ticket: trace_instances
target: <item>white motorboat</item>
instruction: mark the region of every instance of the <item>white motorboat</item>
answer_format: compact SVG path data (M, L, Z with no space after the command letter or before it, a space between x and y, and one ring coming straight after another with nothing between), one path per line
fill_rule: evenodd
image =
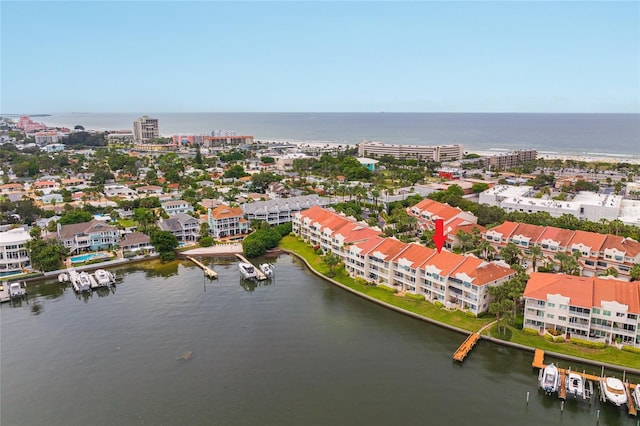
M9 283L9 292L10 298L14 299L15 298L21 298L25 296L26 296L26 288L25 288L18 282L11 282L13 283Z
M99 287L105 287L111 285L115 280L115 279L112 273L103 269L97 269L94 273L94 277Z
M256 269L255 271L255 266L249 263L241 262L238 265L239 270L243 277L243 278L248 279L255 279L257 276Z
M636 384L634 391L632 394L632 396L635 401L636 406L639 408L640 408L640 383Z
M69 281L69 275L63 272L58 275L58 279L60 283L66 282Z
M570 372L567 377L566 382L566 391L567 395L571 395L575 397L583 397L585 393L584 378L580 375L576 373Z
M621 406L627 402L627 396L625 388L623 383L621 380L614 377L607 377L603 379L603 390L606 398L612 403L617 406Z
M91 281L88 273L86 272L80 272L77 276L74 287L79 292L87 292L91 290Z
M540 377L540 387L548 394L554 393L558 391L560 382L559 377L559 372L556 366L552 363L545 367Z
M271 278L273 275L273 267L271 264L267 263L264 263L259 265L260 270L262 271L267 278Z

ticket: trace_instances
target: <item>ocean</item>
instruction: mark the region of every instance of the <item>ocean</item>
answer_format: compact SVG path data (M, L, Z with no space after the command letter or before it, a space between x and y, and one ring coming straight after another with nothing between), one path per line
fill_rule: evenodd
M462 144L467 152L536 148L541 153L586 156L603 156L640 158L640 114L507 113L381 113L145 113L159 119L160 133L164 136L180 133L210 134L214 130L232 131L239 135L253 135L256 140L348 144L357 144L364 140L388 143L425 145L438 144ZM88 129L103 130L132 129L133 121L144 113L65 113L34 118L49 125L72 127L79 124Z

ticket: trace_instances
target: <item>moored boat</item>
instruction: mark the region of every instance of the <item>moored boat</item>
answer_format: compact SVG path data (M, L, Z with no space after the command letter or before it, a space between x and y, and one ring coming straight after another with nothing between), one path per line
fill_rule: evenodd
M607 377L603 379L603 389L606 399L610 402L617 406L621 406L627 402L627 396L625 388L623 383L621 380L614 377Z
M115 279L114 275L110 272L106 270L102 269L97 269L93 274L96 281L98 285L99 286L103 287L108 286L114 283Z
M256 269L255 271L255 266L249 263L241 262L238 265L239 270L243 277L243 278L248 279L255 279L257 276Z
M566 391L567 395L571 395L574 397L583 397L585 389L584 378L580 375L576 373L570 372L567 377L566 382Z
M557 392L559 388L559 372L556 366L552 363L545 367L540 378L540 386L546 394L551 394Z
M76 275L76 279L74 283L74 289L78 292L87 292L91 290L91 281L87 272L81 272Z
M26 296L26 288L22 286L23 285L19 282L12 282L8 284L9 288L9 294L11 299L18 299L23 297Z
M632 394L632 396L635 401L636 406L640 409L640 383L639 383L635 385L635 388Z
M264 263L259 265L260 270L262 271L267 278L272 278L273 274L273 267L271 264L267 263Z

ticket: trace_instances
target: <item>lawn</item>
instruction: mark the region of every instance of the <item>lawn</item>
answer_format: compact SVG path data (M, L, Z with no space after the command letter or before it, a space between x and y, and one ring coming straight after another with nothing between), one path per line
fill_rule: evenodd
M342 265L335 268L335 275L332 279L356 291L379 300L436 321L473 332L477 331L495 319L494 317L475 318L467 316L464 312L448 310L428 302L399 296L384 288L370 285L364 285L350 277ZM510 335L508 341L530 347L604 363L625 367L636 368L640 367L640 356L634 353L620 350L614 347L609 346L604 349L585 348L569 342L559 343L552 343L539 336L528 335L517 329L510 327ZM295 253L304 258L314 270L328 277L329 269L322 260L321 256L317 255L310 246L292 234L283 238L280 243L280 247Z

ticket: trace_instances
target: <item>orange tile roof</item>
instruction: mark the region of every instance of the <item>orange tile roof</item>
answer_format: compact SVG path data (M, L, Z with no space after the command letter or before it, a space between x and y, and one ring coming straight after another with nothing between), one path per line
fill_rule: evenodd
M355 244L355 247L358 247L360 250L360 255L364 255L368 253L374 249L386 239L380 236L376 236Z
M217 220L226 218L239 217L243 217L243 210L239 207L230 207L225 205L221 205L211 211L211 217Z
M640 243L632 239L614 235L608 234L603 245L602 249L612 249L614 248L619 251L624 252L626 256L631 257L636 257L640 252Z
M54 181L39 181L34 183L34 187L41 186L47 186L56 185L58 184Z
M474 279L472 284L480 286L488 284L507 277L515 273L515 271L507 267L492 263L487 262L472 256L467 256L461 264L454 270L450 273L454 275L459 273L463 273Z
M412 262L412 268L418 268L430 258L437 251L435 250L415 243L413 244L408 244L408 248L402 252L393 259L396 262L401 259L405 259Z
M567 246L571 246L574 244L582 244L588 247L591 247L591 251L595 251L596 252L600 251L606 239L606 235L596 233L577 230Z
M486 231L492 231L498 233L502 235L502 238L509 238L512 234L519 224L515 222L505 221L504 223L488 230Z
M640 282L629 282L592 277L580 277L571 275L534 272L531 275L524 292L524 297L542 300L546 300L548 294L558 294L570 298L570 305L591 308L595 306L601 306L602 301L615 301L622 304L628 305L629 312L640 313Z
M439 275L448 275L457 267L464 261L464 256L452 253L448 251L443 249L440 253L435 252L421 267L422 268L431 265L435 267L441 271Z
M380 245L375 248L374 252L384 255L384 260L389 261L393 259L398 255L408 248L408 244L395 239L396 238L386 238Z
M555 241L561 247L566 247L576 231L553 227L546 227L542 234L539 236L538 241L546 240L544 239Z

